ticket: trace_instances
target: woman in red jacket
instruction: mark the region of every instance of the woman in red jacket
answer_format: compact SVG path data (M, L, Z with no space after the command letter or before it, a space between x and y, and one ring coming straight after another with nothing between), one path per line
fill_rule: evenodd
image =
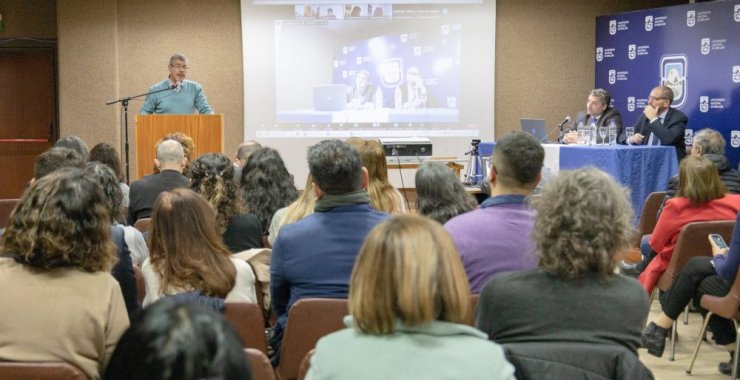
M679 172L679 189L676 197L669 199L665 204L649 242L651 247L657 255L647 266L638 278L649 294L668 266L679 237L680 231L683 226L691 222L721 220L734 220L740 208L740 195L727 194L727 190L720 180L716 167L711 161L702 157L690 156L681 161Z

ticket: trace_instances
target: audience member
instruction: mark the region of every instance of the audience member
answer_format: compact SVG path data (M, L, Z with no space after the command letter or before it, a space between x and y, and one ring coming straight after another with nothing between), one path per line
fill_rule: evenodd
M270 246L274 245L280 230L285 225L294 223L313 213L316 201L316 197L313 190L313 182L309 173L303 192L293 203L288 206L277 210L274 215L270 225L268 239Z
M358 152L345 142L334 140L325 140L308 148L308 163L313 182L313 190L317 200L314 213L295 223L283 226L273 248L270 268L272 305L278 319L270 342L275 351L273 365L279 364L280 344L290 308L298 300L311 297L342 298L347 296L349 279L356 256L368 232L377 224L388 218L388 214L374 210L370 205L370 198L364 189L368 182L368 172L362 165ZM254 154L248 162L254 162Z
M1 313L0 361L61 361L69 363L80 369L91 379L98 379L113 351L118 340L129 324L123 297L119 285L109 273L116 259L115 254L116 249L110 239L109 220L105 197L96 181L80 169L64 168L38 179L24 192L9 221L4 235L0 260L0 301L4 305Z
M235 174L234 178L239 179L241 178L241 169L246 163L249 157L252 153L258 149L263 147L258 141L254 140L248 140L240 144L237 150L234 161L234 166L240 169Z
M103 163L112 169L117 176L122 193L122 198L121 205L124 207L128 207L129 201L129 186L125 183L126 179L122 170L119 155L115 148L111 145L106 143L100 143L95 145L90 152L90 156L89 161L95 161Z
M68 148L73 150L79 154L82 159L86 162L89 158L89 150L87 144L80 137L76 136L67 136L62 138L61 138L55 143L54 147L59 147Z
M152 209L155 200L161 192L171 190L175 188L189 187L190 183L189 179L182 174L187 161L184 154L183 147L180 143L174 140L163 140L157 146L157 157L155 160L155 165L158 169L158 173L147 176L132 183L130 189L129 219L129 224L133 225L138 219L149 218L152 213Z
M487 340L484 333L466 325L471 313L470 292L461 263L449 235L434 221L416 216L397 216L378 225L370 232L359 253L350 279L349 306L350 315L344 319L348 328L320 339L312 359L307 379L368 379L406 377L412 378L457 379L514 379L514 367L508 363L500 346Z
M156 201L152 215L152 228L150 238L150 257L143 263L142 272L146 285L146 294L143 304L147 306L163 296L189 292L199 292L202 296L221 298L228 302L245 302L256 303L255 278L253 271L245 261L233 258L218 233L216 225L216 213L207 201L191 190L187 189L176 189L160 194Z
M415 175L416 199L416 210L419 215L428 217L442 224L446 223L449 219L477 208L478 204L474 197L469 193L451 168L444 164L439 162L427 161L420 165Z
M182 174L189 178L190 164L194 158L195 150L195 144L193 139L189 136L181 132L176 132L164 136L158 143L169 140L174 140L178 142L182 145L185 159L186 159ZM160 170L155 163L153 167L153 172L158 174Z
M491 188L491 197L484 201L479 209L453 218L445 224L445 228L450 234L459 252L473 292L480 293L489 278L496 273L531 269L536 266L535 242L530 237L534 221L534 213L529 204L529 197L540 182L544 158L544 149L535 137L525 132L514 132L497 141L491 157L491 163L488 178Z
M531 342L535 344L550 342L563 342L563 347L582 343L591 343L622 347L635 354L640 346L640 330L650 305L647 295L635 280L615 273L616 257L628 248L632 233L632 213L626 190L617 185L609 175L593 168L571 171L562 171L544 188L541 196L534 203L537 212L532 234L538 248L539 268L530 270L496 275L483 287L478 304L477 326L498 344Z
M34 168L34 176L31 182L38 180L59 169L66 168L76 168L81 169L85 167L85 161L77 152L71 149L62 147L53 147L42 153L37 157Z
M233 176L235 167L225 154L218 153L206 153L197 158L191 166L191 173L192 181L191 188L207 200L216 211L216 224L225 244L233 254L253 248L262 248L262 227L258 218L254 215L246 212L246 208L238 192L238 186Z
M641 267L645 268L638 278L649 294L667 268L677 243L678 237L683 226L691 222L734 219L740 209L740 195L732 194L727 194L727 190L720 180L717 170L712 161L702 157L689 156L680 163L679 170L679 188L676 197L669 199L666 203L657 222L648 242L653 251Z
M260 221L263 234L267 234L273 214L279 209L288 205L298 197L298 193L294 183L293 177L288 171L281 156L277 150L267 147L258 149L250 155L249 159L244 166L240 183L243 198L249 212L257 216Z
M591 90L588 96L586 106L586 111L579 112L576 118L568 129L564 130L559 140L563 143L568 144L573 144L577 142L577 128L579 124L586 126L594 124L598 127L608 127L611 122L615 123L617 136L622 133L622 120L620 112L611 106L611 96L608 91L599 88ZM599 143L605 142L598 135L595 140Z
M121 338L104 375L104 380L199 380L203 379L248 380L252 378L249 370L242 343L227 321L220 315L200 305L189 303L177 303L173 298L165 298L145 309Z
M696 308L701 311L702 315L706 316L706 310L701 308L700 301L703 295L724 296L728 294L736 277L740 260L740 214L737 215L730 248L721 248L709 237L713 253L713 257L704 256L691 258L672 283L670 287L660 295L661 313L655 321L648 324L642 335L642 343L649 353L661 357L665 347L665 339L675 321L692 299ZM723 318L713 314L708 323L709 328L717 345L724 346L730 353L730 361L719 364L719 371L726 375L731 376L735 345L737 336L734 321Z
M369 177L369 181L367 189L371 202L371 206L377 210L391 214L408 212L404 199L401 193L391 185L388 179L388 173L385 152L382 145L378 140L365 140L358 138L351 138L346 141L359 152L363 166L367 169Z

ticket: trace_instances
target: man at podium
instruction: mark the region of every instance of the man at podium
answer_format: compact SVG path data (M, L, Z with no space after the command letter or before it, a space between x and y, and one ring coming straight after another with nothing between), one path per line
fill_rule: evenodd
M192 114L196 111L201 114L213 114L214 112L208 103L206 96L201 85L197 82L184 79L189 68L187 58L181 54L173 54L170 59L169 64L169 74L168 78L156 84L149 88L149 92L162 91L148 95L140 111L141 114Z

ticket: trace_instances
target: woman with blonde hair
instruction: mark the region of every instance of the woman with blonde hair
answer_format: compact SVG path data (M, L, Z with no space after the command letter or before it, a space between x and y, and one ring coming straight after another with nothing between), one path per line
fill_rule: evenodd
M316 197L313 188L313 183L311 175L309 174L303 191L299 197L292 203L288 206L277 210L273 216L269 229L268 242L272 246L277 238L280 229L285 225L294 223L313 213L316 202Z
M513 379L514 369L506 360L502 349L478 330L465 325L471 314L470 291L464 269L451 239L439 223L422 217L401 215L377 225L368 236L355 263L350 282L349 303L350 316L345 319L348 328L324 337L318 342L307 379L374 379L383 378L406 379L428 378L441 379Z
M378 211L383 211L392 214L409 212L407 206L401 193L391 185L388 179L388 174L386 158L384 149L378 140L365 140L358 138L350 138L345 141L359 151L363 167L367 169L369 177L369 181L367 191L371 200L371 206Z
M255 283L254 273L245 261L233 258L221 239L216 227L216 214L212 207L198 194L188 189L179 188L171 191L161 193L155 203L152 216L152 229L149 238L149 257L142 266L142 272L146 285L146 294L143 304L147 306L163 296L181 293L197 292L203 296L220 298L228 302L245 302L256 303Z

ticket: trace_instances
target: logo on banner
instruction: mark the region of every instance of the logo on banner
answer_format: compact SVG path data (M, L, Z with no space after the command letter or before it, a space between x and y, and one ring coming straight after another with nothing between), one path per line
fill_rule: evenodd
M733 75L732 73L733 82L738 83L740 83L740 66L733 66Z
M674 99L672 103L673 107L680 108L685 104L687 87L687 57L684 55L666 55L661 58L661 83L670 88L674 93Z
M700 104L700 108L699 106L701 112L704 113L708 112L709 108L709 97L707 96L700 96L699 100Z
M685 141L685 145L689 146L692 145L693 145L693 130L691 129L685 129L685 137L684 135Z
M630 60L634 60L636 58L637 50L636 46L635 44L631 44L629 45L628 46L628 57Z
M701 41L701 52L703 55L707 55L710 53L711 47L711 43L710 38L702 38Z
M731 133L731 145L733 148L737 148L740 147L740 131L736 130L732 130Z
M611 35L615 35L617 30L617 21L615 20L610 20L609 23L609 34Z
M645 17L645 30L647 31L651 31L653 28L653 16L651 15L649 15Z
M608 75L608 82L611 84L615 84L616 82L616 70L609 70Z
M696 15L695 10L688 10L686 16L686 22L688 27L692 27L695 25L696 21Z
M597 47L596 50L596 60L597 62L601 62L603 59L603 48L601 47Z
M627 100L627 108L629 112L633 112L635 109L635 97L628 97Z
M736 4L734 8L734 21L739 22L740 22L740 4Z

